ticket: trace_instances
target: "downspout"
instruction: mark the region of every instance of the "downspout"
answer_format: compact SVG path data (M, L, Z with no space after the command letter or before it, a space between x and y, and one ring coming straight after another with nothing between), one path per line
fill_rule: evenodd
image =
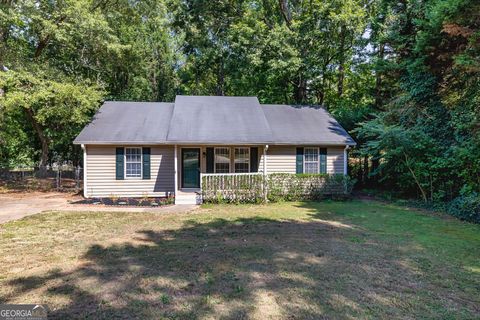
M81 144L81 147L83 151L83 196L86 198L88 198L87 189L87 155L86 146L83 144Z
M344 149L344 174L345 176L348 175L348 157L347 150L351 147L348 145L346 145Z

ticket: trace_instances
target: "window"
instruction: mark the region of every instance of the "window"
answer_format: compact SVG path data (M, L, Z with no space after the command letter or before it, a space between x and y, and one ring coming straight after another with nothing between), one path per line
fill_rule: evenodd
M316 174L319 173L319 152L318 148L304 148L304 173Z
M142 148L125 148L125 176L128 178L138 178L142 177Z
M220 148L215 148L215 155L214 159L215 165L215 173L229 173L230 171L230 148L222 147L218 147Z
M247 148L244 147L240 148L235 148L235 152L234 157L235 155L234 161L235 169L235 173L248 173L250 170L249 166L250 164L250 153L249 155L250 148Z

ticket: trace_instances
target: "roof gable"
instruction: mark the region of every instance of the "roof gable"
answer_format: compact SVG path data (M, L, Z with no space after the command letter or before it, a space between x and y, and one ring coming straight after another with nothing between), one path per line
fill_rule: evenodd
M229 143L266 143L272 141L272 134L261 107L256 97L236 97L214 96L177 96L168 134L167 140L173 142Z

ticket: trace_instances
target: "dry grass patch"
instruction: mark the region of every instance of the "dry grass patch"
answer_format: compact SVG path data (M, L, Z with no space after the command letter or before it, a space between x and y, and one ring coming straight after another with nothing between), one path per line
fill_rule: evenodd
M267 205L208 206L189 214L121 213L45 213L2 225L0 230L0 303L47 303L52 310L51 318L111 318L238 319L394 318L480 318L480 240L480 227L375 202L287 203Z

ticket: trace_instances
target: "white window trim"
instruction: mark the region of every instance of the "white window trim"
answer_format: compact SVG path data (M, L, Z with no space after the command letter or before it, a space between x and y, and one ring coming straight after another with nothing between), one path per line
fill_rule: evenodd
M319 147L304 147L303 158L303 173L307 173L305 172L306 168L306 163L312 163L317 162L317 172L314 174L319 174L320 172L320 156ZM306 154L305 150L308 149L316 149L317 151L317 161L306 161Z
M229 172L227 173L231 173L232 171L232 166L231 159L232 155L231 148L229 147L215 147L214 150L214 173L217 173L217 169L216 164L217 164L216 157L216 153L217 149L227 149L229 153L228 156L229 160L228 164L229 168ZM218 162L221 163L225 163L223 162Z
M124 179L133 180L141 180L143 177L143 148L141 147L124 147ZM127 177L127 172L126 174L127 166L127 162L126 158L127 154L127 149L140 149L140 176L136 177Z
M236 170L235 166L236 162L235 153L236 149L247 149L247 160L248 168L246 173L249 173L250 171L250 147L236 147L234 148L233 157L233 161L234 167L233 165L233 170L236 174Z

